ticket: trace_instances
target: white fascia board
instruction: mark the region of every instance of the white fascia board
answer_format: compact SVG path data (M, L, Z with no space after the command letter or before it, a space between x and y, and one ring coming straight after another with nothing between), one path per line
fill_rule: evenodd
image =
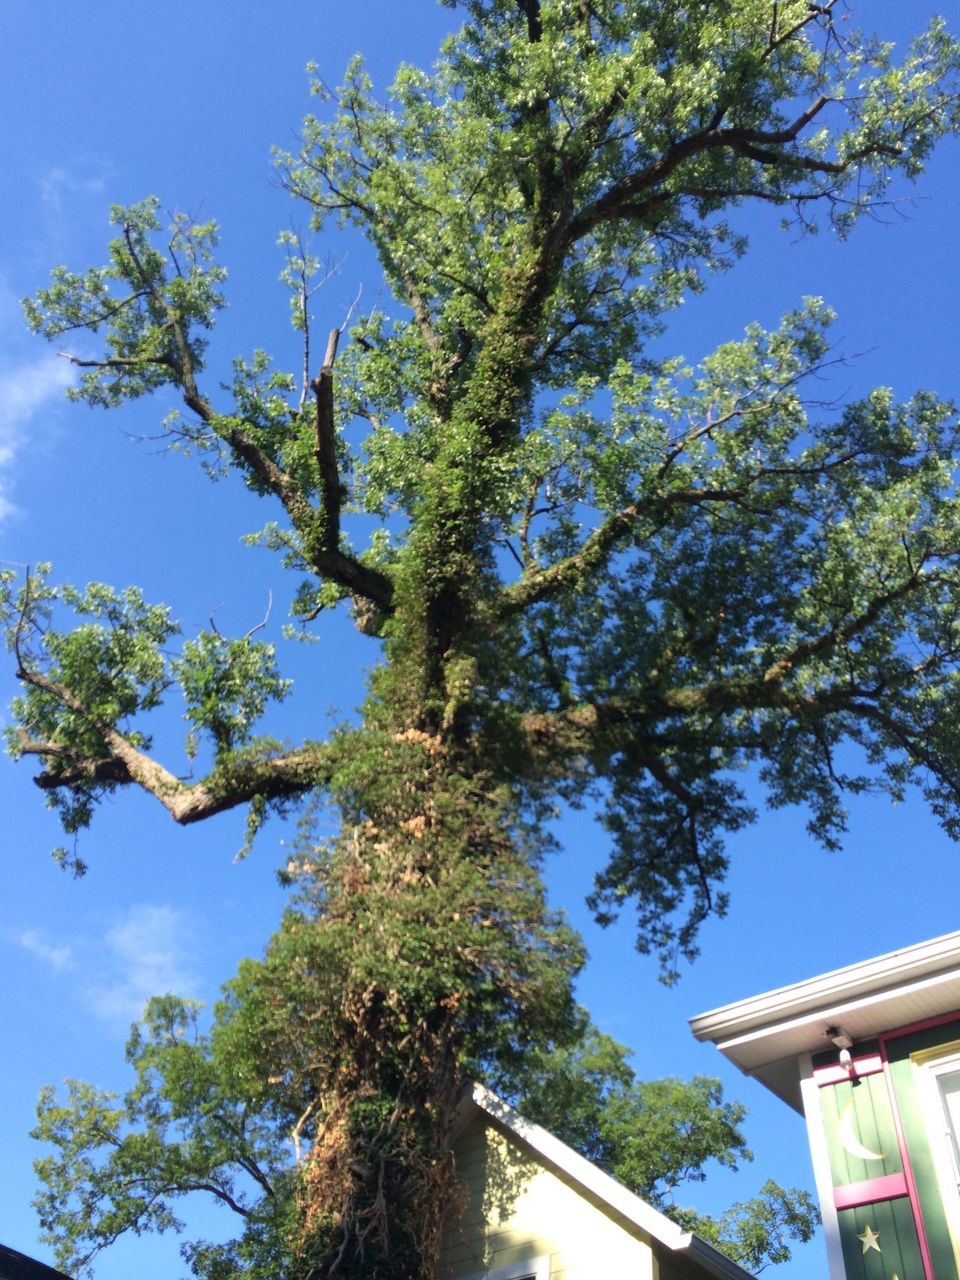
M668 1249L692 1256L705 1272L722 1280L753 1280L750 1274L693 1233L686 1231L546 1130L520 1116L512 1106L481 1084L474 1082L468 1086L470 1100L481 1110L505 1128L524 1145L576 1184Z
M893 999L897 992L960 970L960 930L937 938L709 1011L690 1020L691 1029L698 1040L726 1044L765 1030L803 1020L827 1009L864 1004L870 996L885 992Z

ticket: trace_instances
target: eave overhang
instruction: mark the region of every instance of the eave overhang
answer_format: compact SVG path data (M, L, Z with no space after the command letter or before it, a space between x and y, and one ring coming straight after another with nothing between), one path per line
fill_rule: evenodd
M960 931L949 934L709 1011L690 1020L691 1029L698 1040L711 1042L744 1073L755 1077L796 1111L802 1112L800 1089L801 1059L807 1054L831 1047L826 1029L839 1026L854 1042L960 1010Z

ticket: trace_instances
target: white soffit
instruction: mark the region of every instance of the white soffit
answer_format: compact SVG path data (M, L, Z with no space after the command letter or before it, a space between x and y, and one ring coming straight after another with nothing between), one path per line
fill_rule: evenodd
M863 1039L960 1009L960 931L955 932L707 1012L689 1021L696 1038L714 1043L741 1070L757 1078L796 1110L801 1111L798 1057L830 1046L825 1034L827 1026L838 1026L854 1040Z

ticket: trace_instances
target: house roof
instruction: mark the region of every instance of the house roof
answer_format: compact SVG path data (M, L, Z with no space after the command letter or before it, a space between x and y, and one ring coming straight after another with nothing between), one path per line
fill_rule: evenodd
M689 1020L693 1033L700 1041L710 1041L746 1074L753 1076L800 1113L800 1059L804 1054L831 1047L825 1031L838 1027L855 1042L960 1009L960 930L712 1010Z
M694 1233L686 1231L546 1130L522 1117L513 1107L483 1085L473 1083L466 1086L461 1101L460 1125L464 1126L479 1111L503 1128L523 1147L574 1185L579 1191L637 1227L660 1245L697 1266L703 1274L721 1280L752 1280L751 1274L732 1261Z
M31 1258L11 1248L0 1244L0 1280L71 1280L64 1273Z

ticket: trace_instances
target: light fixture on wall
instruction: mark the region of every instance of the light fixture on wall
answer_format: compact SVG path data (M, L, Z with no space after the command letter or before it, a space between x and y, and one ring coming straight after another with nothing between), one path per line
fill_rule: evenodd
M839 1051L839 1065L847 1072L848 1076L852 1076L854 1069L851 1052L853 1041L839 1026L829 1026L825 1032L825 1036Z

